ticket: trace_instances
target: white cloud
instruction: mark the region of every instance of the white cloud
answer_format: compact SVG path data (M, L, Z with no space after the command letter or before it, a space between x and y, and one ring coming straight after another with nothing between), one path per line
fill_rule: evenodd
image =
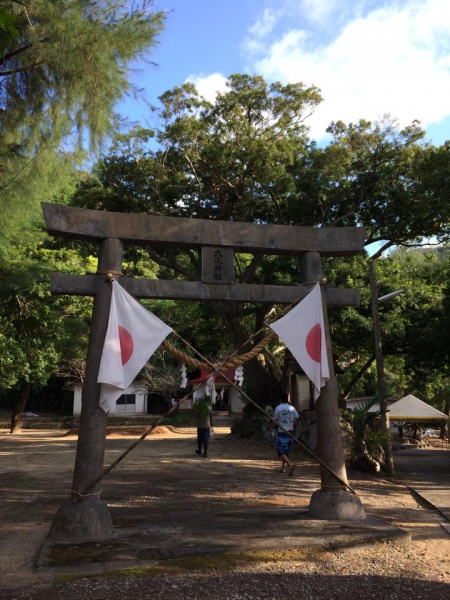
M270 8L266 8L261 17L258 18L254 25L248 29L248 33L242 45L244 52L252 54L256 54L264 50L265 45L263 41L274 29L280 16L280 13Z
M268 35L273 29L278 19L276 12L270 8L266 8L263 13L262 17L259 18L253 26L249 28L249 34L254 36L258 38L262 38Z
M338 0L301 0L300 6L306 18L313 22L318 23L330 17L340 5L342 8L342 3L339 3Z
M375 119L388 112L404 125L418 118L424 126L438 122L450 113L450 4L445 0L408 0L386 4L380 1L376 4L383 7L363 14L355 10L353 18L344 25L333 39L325 38L319 28L311 28L299 21L299 27L286 30L262 50L259 42L259 57L252 60L251 71L264 75L270 81L296 82L301 81L308 85L317 85L322 91L325 100L309 121L312 136L318 139L323 138L326 128L332 120L356 121L361 118ZM334 0L323 0L313 4L311 0L303 0L302 9L316 7L315 17L330 15L334 7ZM360 12L363 5L355 3Z
M191 75L185 80L195 85L200 95L210 102L214 102L216 98L217 93L223 93L227 90L226 86L227 78L217 72L206 76L202 74L195 75Z

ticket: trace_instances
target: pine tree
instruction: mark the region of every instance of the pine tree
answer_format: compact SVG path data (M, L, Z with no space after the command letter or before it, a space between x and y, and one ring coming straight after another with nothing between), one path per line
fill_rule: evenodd
M72 166L73 152L67 153L68 140L71 148L95 150L104 138L113 131L118 122L115 106L121 98L134 91L129 76L129 65L136 60L146 60L164 23L164 12L151 11L152 2L144 0L130 6L126 0L110 0L106 2L89 2L85 0L36 0L18 3L14 0L0 2L0 10L14 17L14 26L19 34L16 40L0 50L0 235L5 235L5 226L11 225L11 215L30 214L31 207L39 207L40 196L49 194L59 176Z

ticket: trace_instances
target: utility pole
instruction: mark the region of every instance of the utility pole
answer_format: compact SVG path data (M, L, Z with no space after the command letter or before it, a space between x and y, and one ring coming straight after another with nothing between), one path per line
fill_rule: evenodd
M379 320L378 301L378 292L376 280L375 265L373 260L369 260L369 272L371 296L371 303L373 323L375 350L375 355L377 374L377 382L378 392L380 396L380 405L382 432L389 435L390 431L389 416L387 411L388 407L386 395L386 388L384 376L384 371L380 324ZM392 452L392 445L390 439L383 445L384 451L385 471L388 477L394 477L395 473Z

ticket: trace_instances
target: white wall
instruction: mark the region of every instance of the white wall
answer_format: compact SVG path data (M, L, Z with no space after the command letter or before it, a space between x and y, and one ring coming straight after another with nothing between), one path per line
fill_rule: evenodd
M309 379L304 375L296 374L297 400L297 404L296 409L299 411L305 410L309 410L310 406L310 390Z
M109 414L114 415L119 414L136 415L147 414L147 394L141 389L135 381L124 391L124 394L134 394L136 397L133 411L133 405L127 405L125 410L125 405L114 405L111 409ZM79 416L81 413L81 403L82 387L80 383L76 383L74 386L73 416Z
M242 401L240 392L234 387L230 386L229 391L229 404L232 414L241 414L245 403Z

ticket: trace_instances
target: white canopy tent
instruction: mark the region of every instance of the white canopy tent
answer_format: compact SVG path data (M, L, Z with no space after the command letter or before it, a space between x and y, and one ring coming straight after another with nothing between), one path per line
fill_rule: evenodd
M415 422L429 421L448 420L448 416L431 406L417 398L411 394L390 405L388 414L390 421L402 421Z

